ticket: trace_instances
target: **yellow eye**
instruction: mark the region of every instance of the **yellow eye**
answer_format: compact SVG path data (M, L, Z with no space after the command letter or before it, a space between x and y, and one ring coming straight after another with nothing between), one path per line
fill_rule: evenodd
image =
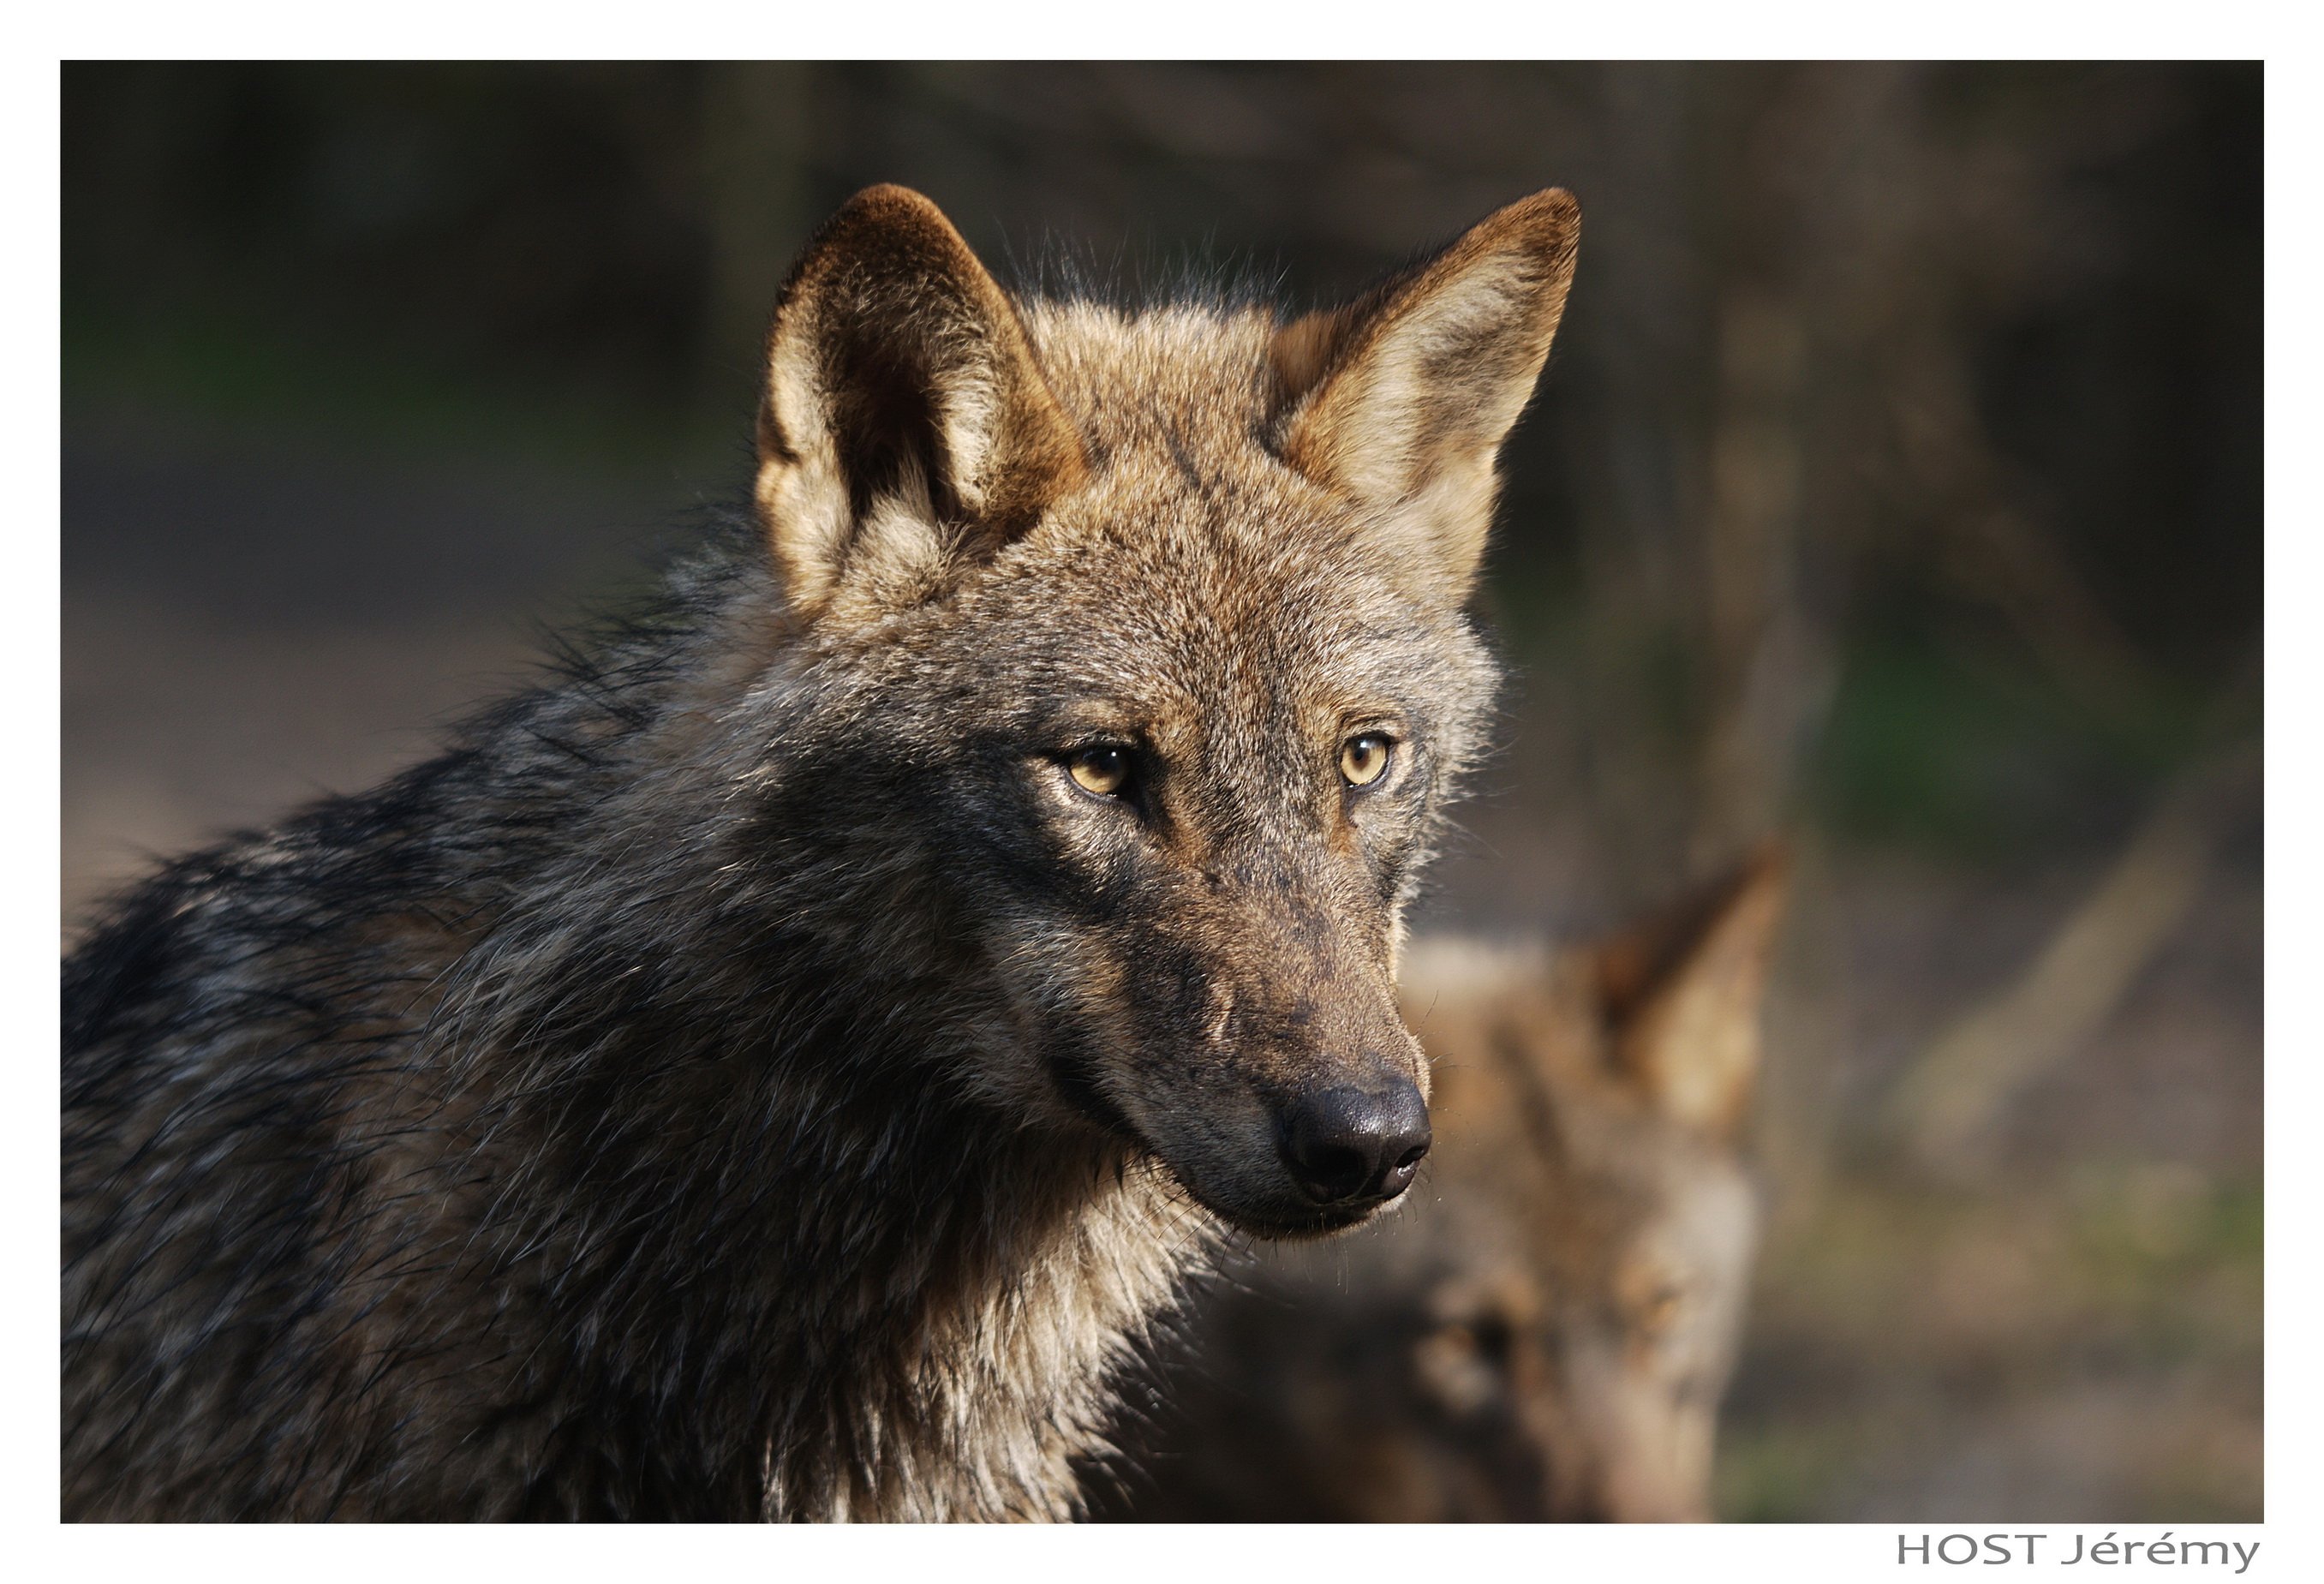
M1120 792L1129 779L1130 768L1130 755L1119 747L1102 746L1081 750L1068 760L1068 770L1075 783L1087 791L1101 796L1113 796Z
M1387 769L1391 755L1392 741L1382 733L1366 732L1351 738L1342 746L1339 765L1344 779L1351 787L1365 787L1378 781Z
M1683 1305L1683 1294L1674 1287L1664 1286L1649 1294L1635 1309L1632 1321L1639 1331L1650 1336L1659 1335L1669 1330L1678 1318Z

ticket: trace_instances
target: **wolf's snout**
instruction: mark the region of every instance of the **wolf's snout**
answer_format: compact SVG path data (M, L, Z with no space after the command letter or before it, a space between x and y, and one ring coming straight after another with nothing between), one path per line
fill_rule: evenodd
M1431 1144L1431 1128L1425 1104L1416 1085L1401 1081L1379 1093L1340 1085L1308 1093L1294 1102L1286 1115L1280 1147L1284 1162L1303 1190L1321 1205L1393 1199L1409 1185Z

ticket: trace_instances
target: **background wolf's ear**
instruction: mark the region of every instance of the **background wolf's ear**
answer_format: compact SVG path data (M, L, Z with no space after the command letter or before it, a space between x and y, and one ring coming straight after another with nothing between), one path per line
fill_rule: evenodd
M1618 1073L1644 1091L1664 1113L1713 1137L1732 1139L1748 1108L1762 1056L1760 1017L1768 960L1784 906L1788 863L1783 852L1771 844L1717 882L1598 947L1593 958L1600 1008Z
M1085 465L1079 438L1040 373L1013 305L934 203L903 187L877 186L855 195L814 238L781 292L770 336L759 424L755 503L794 610L811 617L828 605L844 573L889 600L928 592L959 557L990 553L1031 525L1051 500L1082 482Z
M1580 221L1579 204L1563 189L1549 189L1494 212L1432 259L1397 274L1345 309L1307 316L1278 331L1272 354L1280 402L1274 437L1278 456L1309 477L1395 511L1391 520L1410 543L1398 547L1416 578L1416 593L1449 604L1466 598L1481 556L1496 494L1495 459L1545 363L1572 276Z

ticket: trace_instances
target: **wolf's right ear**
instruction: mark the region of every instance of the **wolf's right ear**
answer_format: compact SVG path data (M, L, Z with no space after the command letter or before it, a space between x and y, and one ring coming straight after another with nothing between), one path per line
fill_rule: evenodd
M1762 1054L1760 1018L1767 966L1786 894L1788 862L1781 848L1770 843L1727 876L1679 904L1596 948L1593 962L1600 1008L1618 1073L1665 1114L1709 1137L1729 1140L1737 1134L1756 1082Z
M1298 319L1277 333L1271 355L1278 391L1274 447L1289 466L1381 509L1416 594L1437 604L1458 604L1467 596L1481 557L1497 494L1496 461L1501 445L1529 398L1546 359L1572 279L1580 224L1579 205L1563 189L1548 189L1495 211L1433 258L1391 278L1350 307Z
M1033 525L1051 502L1086 477L1081 440L1041 373L1012 302L930 199L902 187L883 184L856 194L816 235L781 292L770 336L758 427L755 505L794 612L811 619L830 605L844 579L861 578L869 597L888 602L931 593L959 561L990 554Z

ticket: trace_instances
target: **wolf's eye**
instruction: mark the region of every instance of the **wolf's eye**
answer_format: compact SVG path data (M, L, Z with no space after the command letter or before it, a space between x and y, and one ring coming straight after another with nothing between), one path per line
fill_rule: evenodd
M1648 1336L1658 1336L1670 1330L1678 1318L1683 1305L1683 1294L1674 1285L1663 1285L1647 1294L1634 1305L1631 1321L1638 1331Z
M1067 760L1067 769L1074 782L1084 789L1095 795L1111 797L1119 794L1130 778L1130 759L1126 750L1111 746L1097 746L1078 751Z
M1340 766L1344 780L1351 787L1365 787L1378 781L1387 769L1391 756L1392 741L1385 735L1378 732L1365 732L1348 739L1342 747Z

